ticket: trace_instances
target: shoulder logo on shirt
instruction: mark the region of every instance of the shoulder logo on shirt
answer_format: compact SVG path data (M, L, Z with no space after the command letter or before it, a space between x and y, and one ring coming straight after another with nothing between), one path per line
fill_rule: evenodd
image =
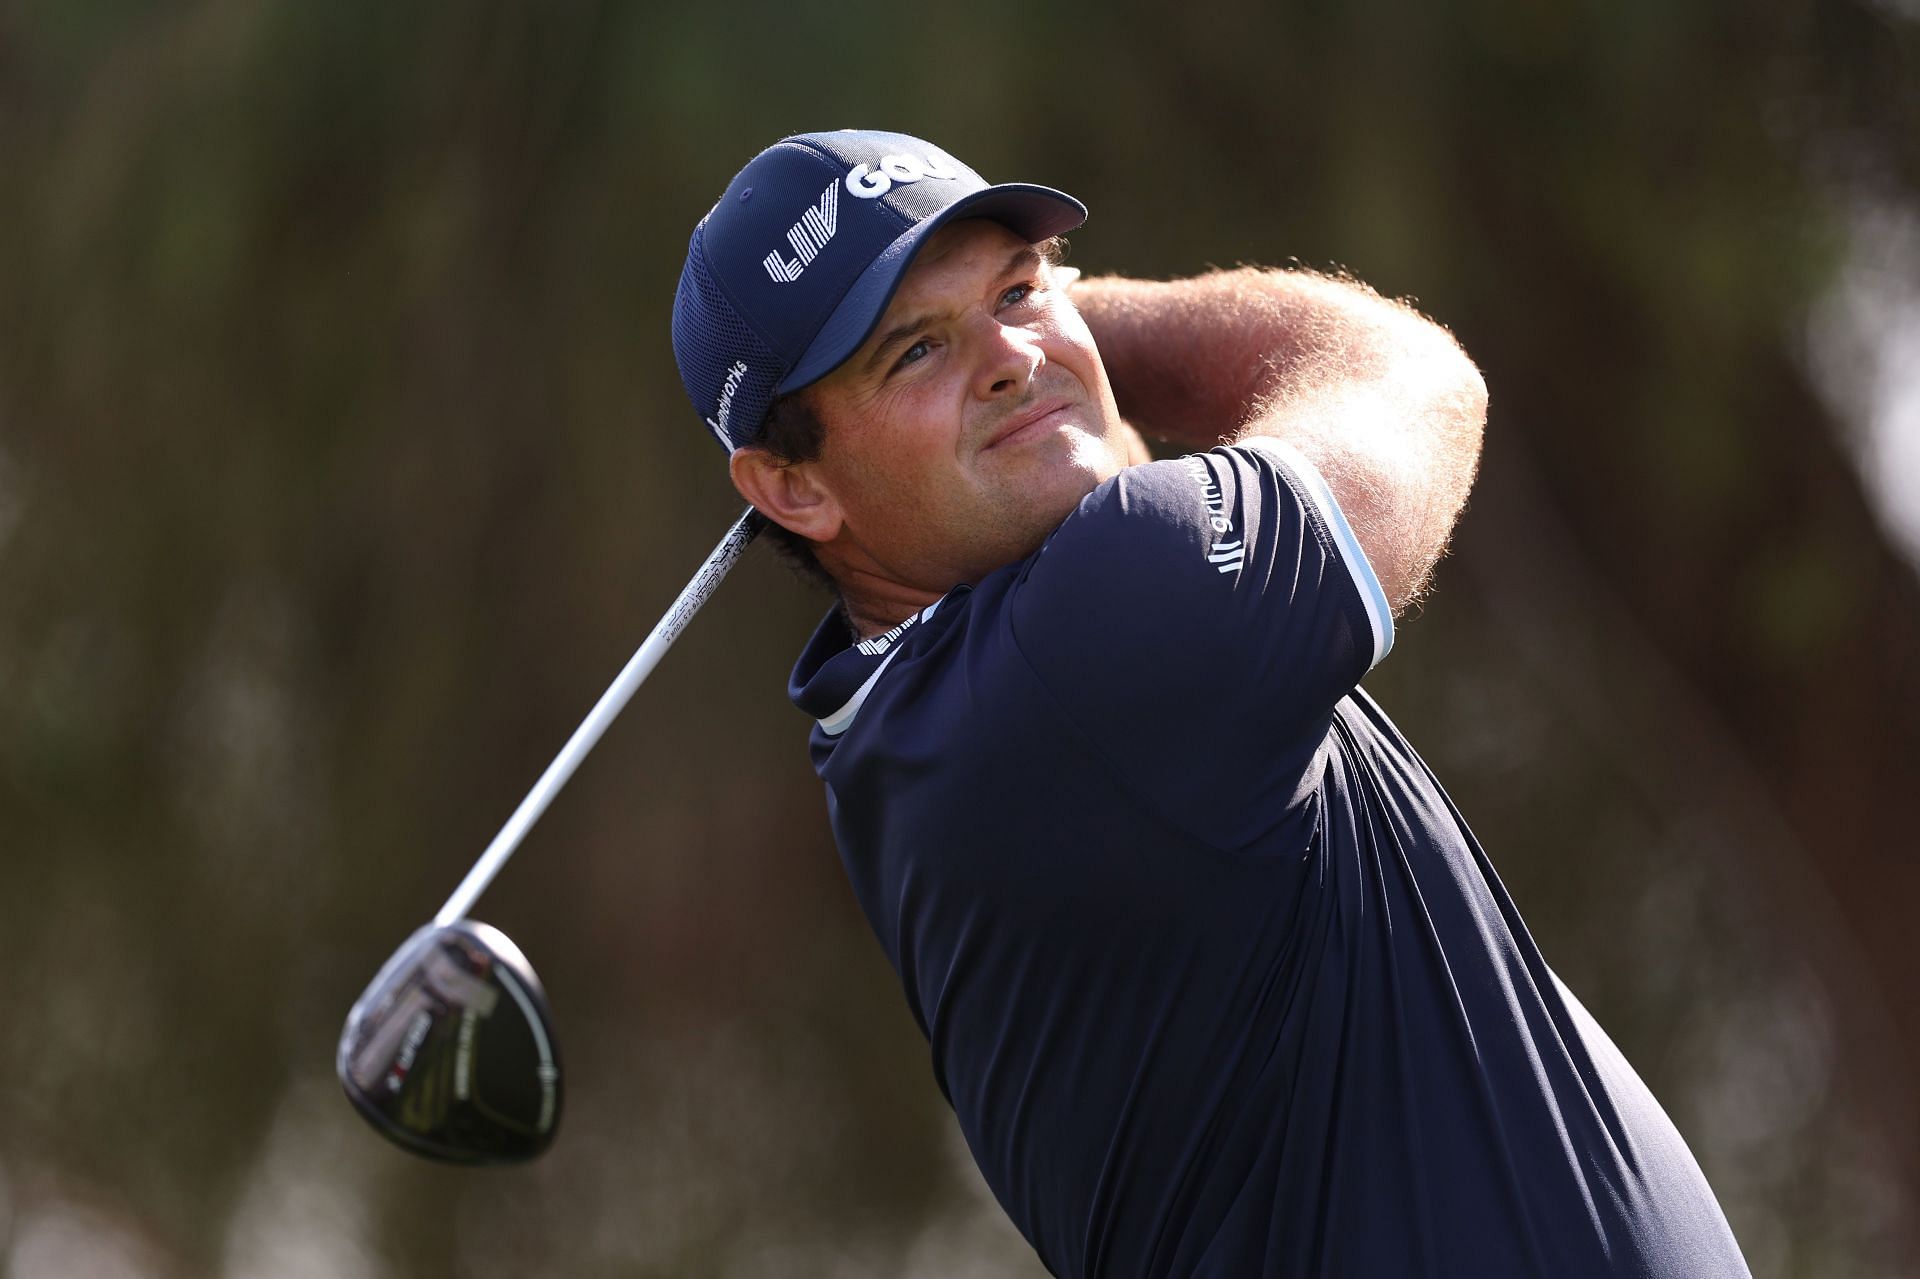
M796 255L795 259L784 259L777 249L763 258L763 265L774 282L792 282L798 278L836 232L840 184L836 182L828 185L819 197L815 205L805 210L801 217L787 232L787 238Z
M1190 475L1200 487L1209 512L1210 526L1215 536L1206 558L1222 574L1238 572L1243 564L1245 546L1243 537L1235 537L1230 516L1226 513L1223 494L1211 470L1199 456L1188 456L1182 460Z

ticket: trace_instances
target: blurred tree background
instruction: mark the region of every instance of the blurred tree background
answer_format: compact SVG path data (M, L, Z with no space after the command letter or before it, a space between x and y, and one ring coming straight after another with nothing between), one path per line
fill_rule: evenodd
M667 317L687 233L741 162L785 132L859 124L930 135L990 176L1059 184L1093 206L1073 261L1087 270L1172 275L1239 261L1341 265L1449 323L1485 368L1494 400L1483 477L1435 596L1371 686L1433 761L1504 873L1546 954L1644 1073L1702 1159L1759 1279L1914 1275L1920 955L1912 943L1920 753L1920 14L1909 0L1632 0L1613 6L1492 0L915 7L72 0L0 0L0 961L0 1272L18 1279L82 1276L979 1276L1041 1273L970 1170L891 975L845 890L783 677L823 604L760 551L734 575L480 906L533 956L556 1007L572 1092L556 1149L521 1171L448 1171L386 1148L339 1098L330 1067L342 1014L382 960L441 901L722 530L738 504L671 368Z

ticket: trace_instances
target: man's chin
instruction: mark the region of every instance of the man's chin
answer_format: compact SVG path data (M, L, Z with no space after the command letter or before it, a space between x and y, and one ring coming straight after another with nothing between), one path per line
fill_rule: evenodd
M1020 522L1019 552L1008 560L1024 558L1036 551L1076 509L1085 497L1111 476L1106 468L1080 467L1055 473L1044 486L1037 485L1027 493ZM1115 466L1110 473L1118 473Z

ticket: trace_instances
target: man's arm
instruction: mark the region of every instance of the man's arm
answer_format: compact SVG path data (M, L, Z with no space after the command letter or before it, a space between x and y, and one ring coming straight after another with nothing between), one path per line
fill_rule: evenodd
M1418 598L1448 539L1474 477L1486 412L1486 389L1477 369L1446 330L1360 284L1305 272L1243 268L1180 281L1155 282L1103 277L1075 281L1070 295L1093 331L1124 418L1150 436L1197 449L1260 434L1282 438L1313 462L1333 491L1396 615Z

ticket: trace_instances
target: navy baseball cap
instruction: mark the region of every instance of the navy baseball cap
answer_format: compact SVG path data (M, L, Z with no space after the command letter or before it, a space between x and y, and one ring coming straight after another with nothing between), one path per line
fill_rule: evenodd
M990 217L1035 243L1076 228L1086 219L1085 205L1058 190L1032 184L989 184L973 170L926 141L899 133L847 130L790 136L757 155L735 178L693 232L676 297L672 336L676 361L688 394L712 433L730 451L758 439L772 401L824 377L858 349L877 325L921 243L940 226L962 217Z

